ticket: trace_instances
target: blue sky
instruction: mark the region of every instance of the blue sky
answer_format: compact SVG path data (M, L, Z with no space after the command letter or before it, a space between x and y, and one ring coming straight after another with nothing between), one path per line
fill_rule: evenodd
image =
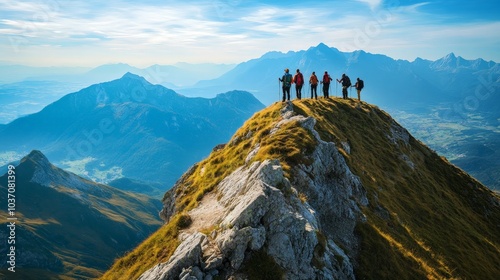
M372 0L334 1L262 1L218 0L208 1L114 0L106 1L20 0L0 0L0 62L40 66L97 66L102 64L124 62L141 68L154 64L172 64L179 61L195 63L207 62L222 63L238 63L259 57L269 51L298 51L317 45L321 42L344 51L363 50L412 61L417 57L434 60L452 52L467 59L483 58L500 62L500 1L441 0L437 1Z

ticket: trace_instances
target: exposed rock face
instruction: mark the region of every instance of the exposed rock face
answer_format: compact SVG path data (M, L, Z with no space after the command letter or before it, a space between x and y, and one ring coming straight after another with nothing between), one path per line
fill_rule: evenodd
M206 239L206 235L199 233L195 233L186 238L178 248L168 263L159 264L153 268L144 273L139 279L170 279L179 278L180 273L182 272L184 268L195 266L199 266L200 263L202 250L201 245Z
M181 244L167 263L159 264L144 273L139 279L211 279L216 275L221 275L227 279L232 276L236 279L247 279L243 271L246 261L257 251L263 252L272 258L283 270L283 276L287 279L354 279L354 261L357 251L358 241L354 234L354 228L357 222L365 220L358 205L368 205L368 199L358 177L352 173L334 143L323 142L314 128L315 119L292 114L291 103L280 112L283 118L270 133L275 133L281 125L294 120L312 132L318 143L311 157L311 164L301 164L292 168L293 177L291 181L285 176L281 163L277 160L256 161L248 165L239 168L221 181L215 191L216 196L206 196L197 207L189 212L194 224L185 231ZM176 187L166 194L162 217L168 219L175 211L174 204ZM206 219L209 215L212 224L202 223L205 228L214 227L207 236L199 231L204 228L195 226L197 220ZM260 147L256 146L246 157L246 163L250 161Z

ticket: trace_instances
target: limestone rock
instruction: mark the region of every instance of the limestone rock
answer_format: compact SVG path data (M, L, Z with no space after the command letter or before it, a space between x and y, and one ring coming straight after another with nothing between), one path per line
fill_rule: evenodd
M173 255L167 263L159 264L142 274L139 280L168 280L178 278L181 273L184 269L200 263L202 250L201 251L201 246L206 237L203 233L195 233L182 242L176 250Z
M311 156L311 164L294 166L291 171L294 175L291 181L285 175L279 160L273 159L250 163L257 150L258 146L247 156L246 165L242 166L221 181L215 191L217 195L202 200L199 206L191 212L194 223L204 215L211 215L217 230L208 237L194 229L187 230L188 237L184 240L168 262L154 267L143 274L140 279L212 279L214 271L226 279L244 279L242 272L249 257L249 252L261 251L271 257L274 262L282 268L285 279L354 279L354 261L358 247L358 241L354 234L355 224L364 219L359 207L368 204L366 193L358 177L351 172L342 155L333 143L322 141L314 129L315 119L293 114L292 103L287 103L281 112L282 118L269 133L274 133L283 125L292 121L297 122L313 134L318 144ZM175 194L178 188L183 188L181 179L178 186L167 193L164 200L166 204L175 202ZM176 212L172 205L164 205L163 215L166 220ZM307 197L306 201L299 199L299 192Z

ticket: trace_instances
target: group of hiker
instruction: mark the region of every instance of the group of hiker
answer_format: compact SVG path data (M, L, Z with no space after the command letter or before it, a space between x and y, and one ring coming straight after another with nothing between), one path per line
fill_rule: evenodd
M289 70L287 67L283 76L278 80L282 85L283 96L282 101L290 100L290 89L292 84L295 84L296 96L299 101L302 97L302 88L305 82L303 74L301 73L299 69L296 70L296 74L292 76L289 72ZM322 89L324 98L329 98L329 94L330 82L333 80L330 76L326 70L321 80L321 82L313 71L309 79L311 98L318 99L317 94L317 90L318 84L322 84ZM356 85L352 86L350 79L346 74L342 74L342 78L335 80L342 85L342 91L343 99L348 99L348 88L355 87L357 91L359 102L361 91L364 86L364 81L357 77Z

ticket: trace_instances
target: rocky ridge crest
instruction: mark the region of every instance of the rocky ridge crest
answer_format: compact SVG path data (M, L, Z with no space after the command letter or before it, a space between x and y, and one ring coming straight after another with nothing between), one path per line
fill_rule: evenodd
M358 177L352 173L334 143L321 140L318 133L314 130L316 119L293 114L293 104L289 103L281 111L282 120L269 132L274 134L282 125L295 121L312 133L318 143L311 157L311 164L307 165L302 164L293 169L294 179L292 183L285 175L279 160L256 161L247 166L240 167L217 186L215 196L206 196L197 207L189 212L194 224L204 217L211 216L216 228L206 234L191 228L187 229L182 236L182 242L168 262L157 265L144 273L139 279L212 279L214 275L234 276L238 279L246 279L245 273L240 272L245 261L258 251L265 252L281 269L282 275L287 279L354 279L354 262L358 241L354 233L356 223L365 219L358 205L368 205L368 199ZM165 219L172 215L172 204L167 202L162 214ZM167 195L165 201L174 201L176 186ZM307 200L300 199L297 183L302 190L306 190ZM247 163L255 153L255 149L247 157ZM211 204L208 211L203 211L207 204Z

